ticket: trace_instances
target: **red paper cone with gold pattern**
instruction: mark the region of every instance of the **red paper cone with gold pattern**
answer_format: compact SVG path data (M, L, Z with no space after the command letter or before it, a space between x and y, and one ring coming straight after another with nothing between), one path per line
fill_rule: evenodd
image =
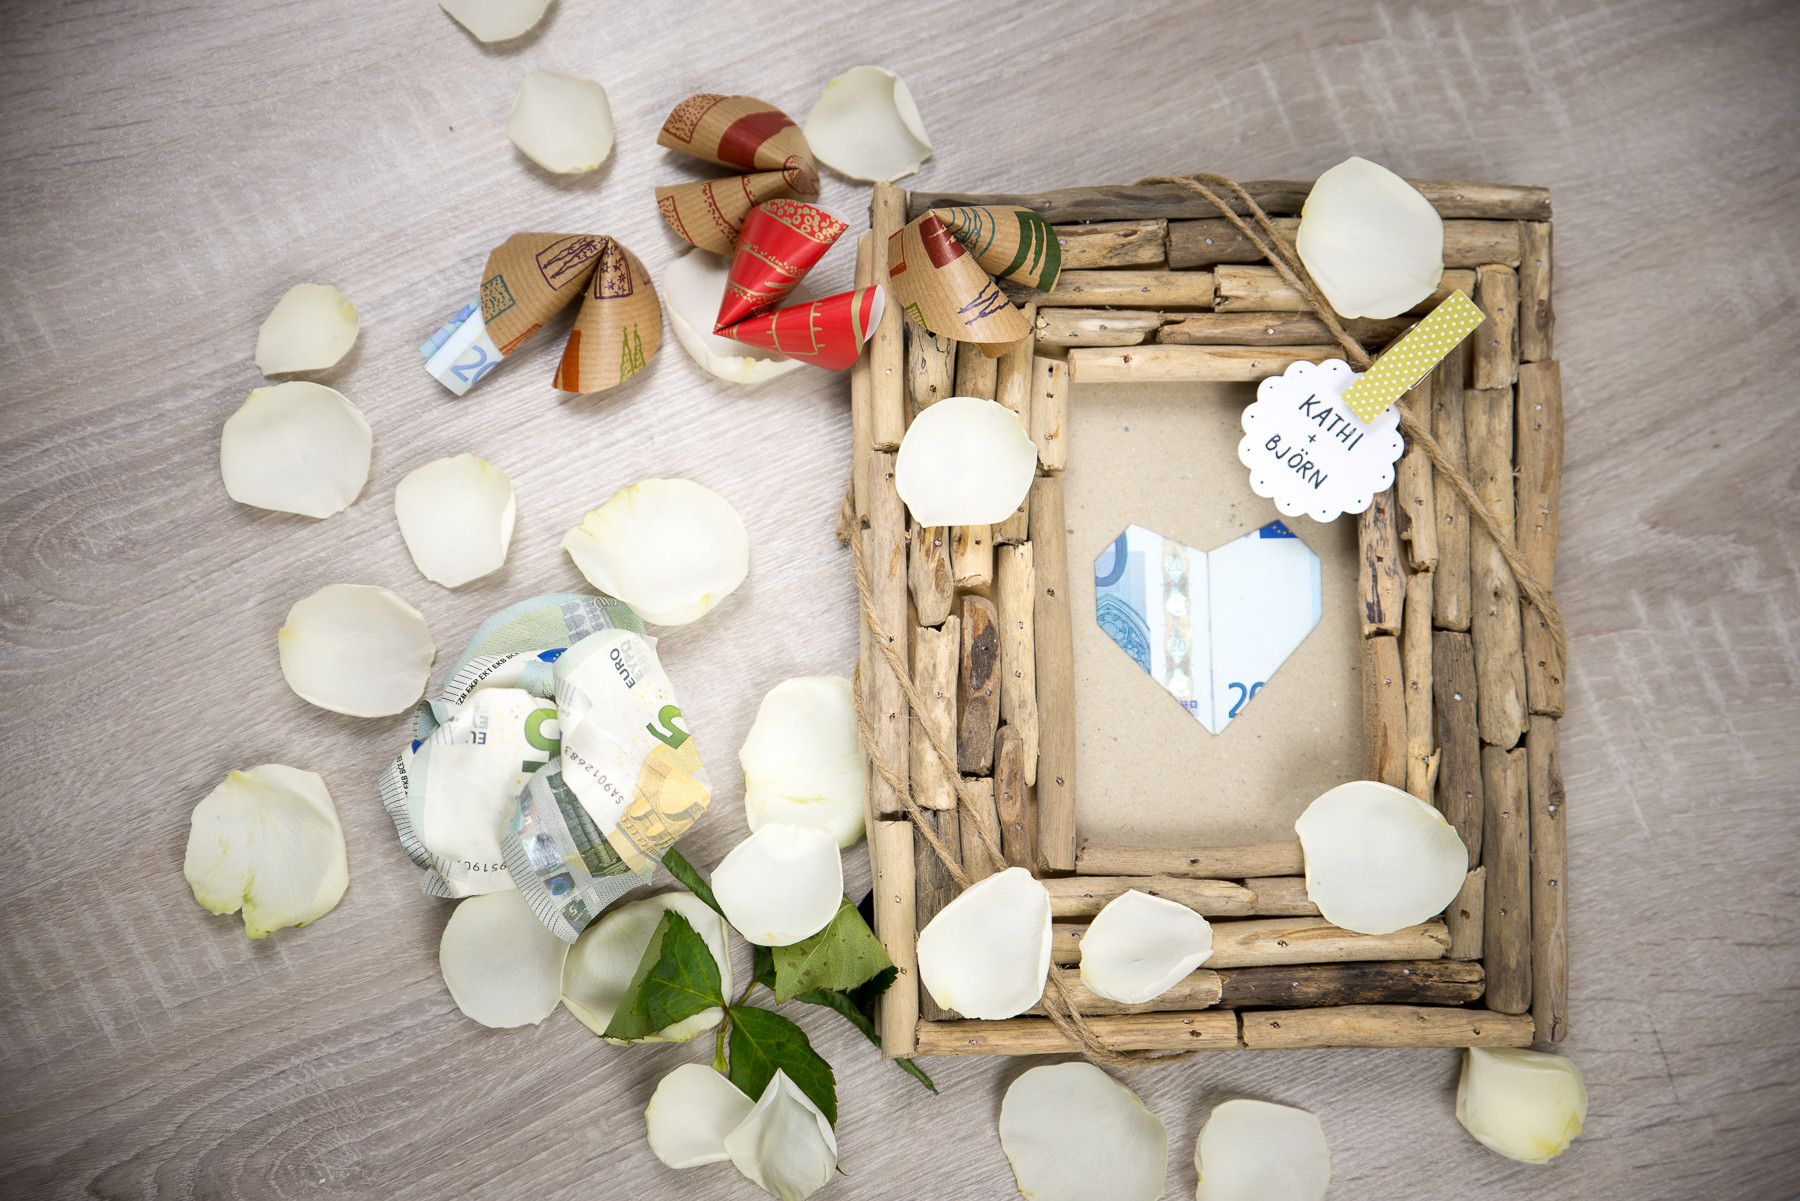
M857 360L862 346L880 320L886 303L881 288L868 287L838 294L754 317L721 331L723 336L834 371L847 369Z
M728 279L714 331L721 334L726 328L777 308L849 226L820 208L799 201L780 199L760 204L746 216L734 251Z

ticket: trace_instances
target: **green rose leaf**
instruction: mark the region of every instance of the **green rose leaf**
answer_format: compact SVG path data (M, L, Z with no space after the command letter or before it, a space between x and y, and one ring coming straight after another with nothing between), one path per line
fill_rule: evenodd
M832 1009L856 1027L878 1049L881 1045L881 1037L875 1026L873 1008L876 1000L896 979L897 969L890 965L853 991L813 990L799 994L795 1000ZM910 1058L899 1057L894 1060L896 1065L916 1078L930 1091L937 1092L934 1082Z
M676 880L722 917L725 916L707 882L698 872L675 848L671 847L663 855L662 864Z
M777 983L774 989L778 1004L813 989L850 990L862 984L893 964L857 909L847 898L824 930L791 946L771 948Z
M835 1127L837 1110L834 1075L830 1064L813 1050L804 1032L791 1021L771 1011L753 1006L737 1006L728 1010L731 1019L729 1080L748 1096L758 1100L777 1070L784 1071Z
M776 978L774 961L771 949L765 946L753 944L753 981L764 986L772 992L776 989Z
M718 967L703 939L680 913L664 911L628 988L626 1000L620 1004L606 1030L606 1038L641 1039L705 1009L727 1005Z

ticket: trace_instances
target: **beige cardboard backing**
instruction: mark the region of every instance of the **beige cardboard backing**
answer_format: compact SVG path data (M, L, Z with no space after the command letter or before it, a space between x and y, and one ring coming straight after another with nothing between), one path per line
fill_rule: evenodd
M1256 496L1236 455L1242 409L1255 397L1248 384L1076 385L1068 404L1069 460L1064 477L1076 685L1078 835L1104 843L1175 846L1226 845L1292 839L1294 820L1312 799L1335 784L1361 776L1360 628L1354 606L1358 552L1353 515L1324 526L1304 517L1284 521L1322 559L1322 622L1220 734L1211 734L1099 629L1094 614L1093 560L1131 522L1207 552L1280 516L1270 501Z

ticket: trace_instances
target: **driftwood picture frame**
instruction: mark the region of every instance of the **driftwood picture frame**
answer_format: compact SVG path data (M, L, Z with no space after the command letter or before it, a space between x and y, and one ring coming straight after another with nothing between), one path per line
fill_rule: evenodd
M1024 205L1053 223L1064 269L1051 291L1014 290L1034 333L997 359L923 331L891 305L852 373L854 467L843 535L861 540L873 611L933 712L917 716L865 623L858 687L880 755L898 774L939 841L980 865L978 821L1050 890L1055 928L1054 963L1094 1035L1110 1050L1509 1045L1559 1041L1567 1034L1566 842L1557 722L1563 713L1563 664L1543 618L1521 595L1503 557L1416 445L1397 463L1395 483L1356 522L1362 773L1437 805L1470 850L1464 890L1440 918L1387 936L1358 935L1327 924L1307 898L1298 841L1218 846L1132 846L1077 827L1077 723L1072 638L1071 575L1092 565L1070 561L1062 475L1070 461L1070 394L1088 383L1254 383L1295 363L1343 356L1309 306L1207 200L1174 185L1152 184L985 196L912 193L878 184L858 259L858 286L885 278L888 236L928 209L971 204ZM1412 181L1444 218L1446 269L1438 292L1406 318L1347 323L1364 346L1378 352L1454 288L1470 294L1487 320L1404 399L1511 533L1525 562L1548 585L1557 546L1563 424L1551 294L1551 198L1545 188L1449 181ZM915 936L955 893L889 777L871 769L867 845L875 887L875 929L900 972L879 1010L884 1055L1029 1054L1078 1049L1047 1016L975 1021L938 1010L916 979ZM893 483L894 456L912 413L950 394L993 398L1018 413L1038 448L1038 474L1025 505L1002 525L976 528L913 528ZM1118 1005L1083 990L1076 966L1084 921L1130 887L1181 902L1213 921L1215 952L1204 966L1148 1005ZM1290 238L1311 183L1272 180L1243 185ZM981 812L962 812L918 723L928 719L949 742Z

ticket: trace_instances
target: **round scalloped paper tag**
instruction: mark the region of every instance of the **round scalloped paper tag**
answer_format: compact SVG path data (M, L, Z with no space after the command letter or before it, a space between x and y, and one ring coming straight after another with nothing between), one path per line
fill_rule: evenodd
M1342 400L1343 393L1361 377L1339 358L1319 363L1295 362L1281 375L1262 380L1255 400L1241 417L1245 435L1238 447L1239 458L1250 471L1250 485L1258 495L1272 499L1283 516L1306 515L1319 522L1330 522L1344 513L1361 513L1395 480L1394 464L1404 450L1397 411L1390 405L1365 423Z

